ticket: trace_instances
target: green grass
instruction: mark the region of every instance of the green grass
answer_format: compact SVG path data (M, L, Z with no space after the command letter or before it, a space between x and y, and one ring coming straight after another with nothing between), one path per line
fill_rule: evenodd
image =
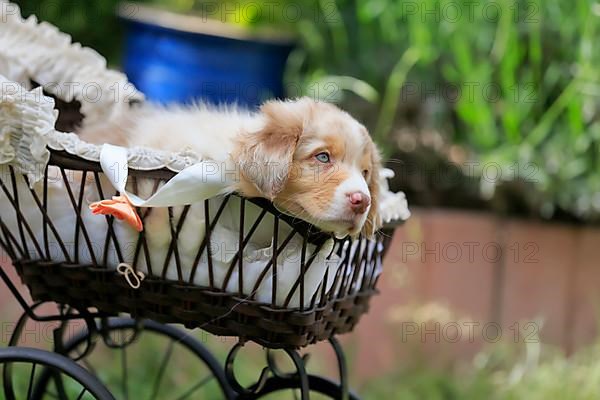
M594 344L583 348L569 358L554 347L537 343L521 344L495 344L481 351L472 361L453 364L445 369L428 366L417 355L412 359L403 358L397 368L369 381L356 391L365 399L440 400L589 400L600 398L600 341ZM144 333L126 351L128 381L127 390L132 397L141 399L150 398L159 374L160 366L169 350L169 343L160 337ZM206 367L180 345L174 344L155 398L176 398L210 375ZM100 378L118 398L123 398L124 388L122 379L123 353L106 346L99 340L85 367L93 368ZM235 373L241 383L247 385L255 382L265 364L264 353L259 346L249 344L241 350L235 366ZM194 335L210 349L223 366L229 350L237 340L230 338L220 338L195 330ZM216 381L210 379L207 384L198 389L191 398L210 399L222 399ZM16 384L21 393L25 393L30 371L29 366L15 366ZM318 374L326 372L321 354L312 352L308 370ZM68 393L76 395L82 389L75 382L67 382ZM268 399L293 399L293 392L274 394ZM280 353L279 361L283 370L292 370L290 362ZM351 376L353 367L352 348L347 348ZM119 340L126 336L114 337Z
M489 349L478 354L472 362L452 370L443 370L425 367L410 368L393 372L378 379L371 380L362 391L365 400L389 398L408 400L523 400L590 400L600 398L600 342L577 351L572 357L567 357L552 347L535 344L519 349L512 345L496 345Z

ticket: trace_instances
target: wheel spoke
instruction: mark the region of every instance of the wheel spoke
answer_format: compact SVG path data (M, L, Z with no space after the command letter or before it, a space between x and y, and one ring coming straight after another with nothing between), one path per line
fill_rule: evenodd
M84 388L83 389L78 396L76 400L80 400L83 399L83 395L88 391L86 390L88 389Z
M68 400L68 399L63 383L60 372L56 371L53 371L52 376L53 374L54 381L57 391L57 398L61 399L62 400Z
M27 396L26 398L29 400L31 399L31 397L33 386L33 382L35 379L35 373L37 364L35 363L33 363L31 369L30 377L28 385Z
M165 372L166 366L172 354L175 342L175 341L171 340L163 357L160 364L157 377L155 378L153 390L150 399L152 400L156 399L157 394L158 394L161 382Z
M181 396L176 399L177 400L184 400L186 399L195 392L202 387L212 380L214 377L213 375L209 375L200 381Z

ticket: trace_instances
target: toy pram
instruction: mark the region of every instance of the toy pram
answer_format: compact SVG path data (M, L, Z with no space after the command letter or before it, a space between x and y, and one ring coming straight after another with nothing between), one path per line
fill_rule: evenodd
M370 297L375 294L383 256L396 223L407 216L405 211L388 214L388 223L375 239L334 239L305 222L299 221L276 210L267 200L242 198L234 194L205 200L201 203L139 211L144 224L159 213L167 235L161 248L148 229L133 235L111 216L90 218L85 215L90 195L101 199L117 194L104 177L100 147L83 142L72 132L78 124L92 124L125 111L144 99L121 74L105 69L105 61L92 51L70 43L70 38L48 24L39 24L32 17L24 22L12 4L1 2L3 9L0 37L0 82L3 91L0 106L0 242L35 303L28 304L2 268L0 276L25 310L11 338L9 349L0 349L5 398L18 398L13 373L17 364L30 364L32 372L27 390L28 398L44 398L52 381L58 398L70 398L63 381L72 380L80 385L79 398L109 399L114 397L92 371L72 362L84 360L93 349L92 341L99 337L116 349L125 349L134 340L112 343L108 332L134 330L136 336L149 332L183 344L207 366L225 398L256 398L277 390L299 388L303 399L312 391L338 398L349 397L343 355L334 335L351 331L368 308ZM148 195L156 192L182 170L202 160L189 153L170 154L146 149L127 149L129 191ZM283 349L294 362L295 373L281 373L269 351L267 366L255 384L243 387L233 374L233 363L241 344L250 340L270 349ZM59 321L63 327L75 318L86 322L86 329L69 341L62 341L57 333L53 353L17 347L26 320ZM304 362L295 349L329 339L338 357L341 380L339 384L306 373ZM193 336L163 323L199 328L217 335L238 337L240 341L230 350L224 370ZM60 312L55 315L41 315L35 311L40 304L49 302L58 303ZM225 257L215 244L218 235L221 243L233 243ZM258 232L268 232L268 241L255 247ZM83 344L87 348L75 356L72 351ZM192 230L202 231L194 240L190 239ZM97 98L89 92L95 89L101 92ZM34 375L36 364L44 371ZM125 312L130 318L114 318Z

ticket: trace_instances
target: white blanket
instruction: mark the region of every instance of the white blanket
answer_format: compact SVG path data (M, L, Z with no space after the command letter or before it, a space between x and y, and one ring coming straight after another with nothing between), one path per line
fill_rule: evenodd
M167 207L152 208L144 223L150 262L154 276L160 277L164 274L167 279L192 283L196 285L209 286L209 271L206 249L200 259L192 281L190 276L198 250L205 234L205 218L204 201L190 206L177 241L181 270L179 277L174 253L167 258L171 237L171 228ZM105 263L114 270L121 261L133 265L138 233L125 223L115 220L113 225L120 247L121 259L112 239L105 261L104 252L108 229L106 217L99 215L93 215L87 206L91 202L100 200L95 182L89 179L85 186L82 216L91 244L93 256L98 263ZM267 213L256 229L243 253L243 295L268 303L272 303L272 268L268 269L257 290L253 290L261 273L272 259L273 243L273 216ZM92 255L83 233L79 230L78 249L75 248L76 216L64 181L57 167L50 167L48 185L48 213L71 261L75 260L76 251L79 263L92 263ZM211 235L210 248L212 256L214 287L221 288L239 245L239 212L241 199L234 196L229 199ZM68 258L51 228L47 230L47 245L44 239L42 214L23 178L19 177L17 181L21 211L28 222L42 253L37 251L31 236L25 231L30 259L43 258L48 246L52 261L64 261ZM302 245L302 236L296 233L277 259L276 285L277 289L276 305L283 305L290 290L300 275L300 264ZM304 298L307 303L319 288L326 272L328 276L326 289L330 290L340 262L339 257L333 252L334 242L329 239L318 253L305 275ZM16 215L3 191L0 195L2 220L20 243L19 232ZM246 235L262 209L246 201L244 230ZM75 199L79 197L80 173L69 172L67 178ZM225 291L238 293L238 263L236 262ZM147 198L155 184L153 180L138 180L139 194ZM292 231L288 224L280 220L278 239L278 248ZM146 274L150 273L142 246L137 262L136 269ZM209 200L210 219L214 217L224 197L220 196ZM174 207L172 224L176 227L184 207ZM0 173L6 186L9 182L10 173L7 166L0 166ZM297 288L288 306L299 307L300 292ZM38 198L42 200L43 184L39 182L33 185ZM305 255L307 261L316 249L314 245L308 244ZM103 181L103 194L112 193L110 185Z

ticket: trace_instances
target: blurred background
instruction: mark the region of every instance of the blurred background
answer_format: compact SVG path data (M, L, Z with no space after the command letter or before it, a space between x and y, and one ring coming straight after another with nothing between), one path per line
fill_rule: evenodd
M600 97L600 3L590 0L479 0L356 0L256 1L149 0L144 2L54 0L17 0L24 16L34 14L106 56L111 67L122 69L149 100L167 103L192 101L237 102L254 108L267 98L305 95L339 104L367 126L385 157L387 166L397 173L390 186L406 193L414 216L396 232L380 284L381 295L374 299L369 313L352 334L344 336L353 388L367 399L591 399L600 396L600 343L598 339L600 315L600 121L598 108ZM1 321L13 321L14 311L8 298L0 307ZM311 362L324 372L333 366L333 358L324 354ZM205 341L219 352L224 340L204 335Z

